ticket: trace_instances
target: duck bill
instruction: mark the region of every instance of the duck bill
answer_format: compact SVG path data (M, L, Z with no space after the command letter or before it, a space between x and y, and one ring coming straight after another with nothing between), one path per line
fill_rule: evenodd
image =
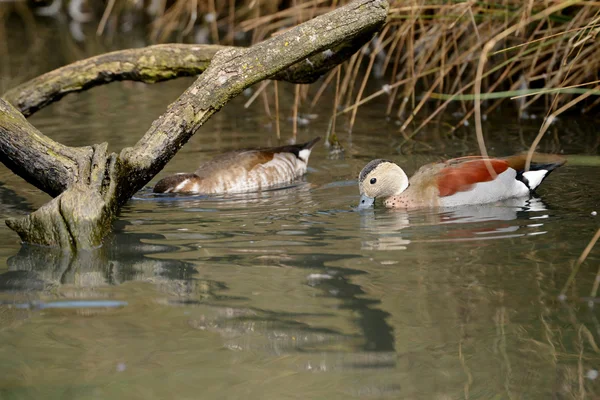
M358 205L358 209L364 209L369 208L374 205L375 199L364 194L362 194Z

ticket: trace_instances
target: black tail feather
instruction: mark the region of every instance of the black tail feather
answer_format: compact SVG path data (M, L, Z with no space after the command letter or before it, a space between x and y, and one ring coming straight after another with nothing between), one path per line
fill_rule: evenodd
M535 192L535 189L540 186L543 181L549 176L551 172L558 168L566 163L566 159L556 159L550 162L532 162L528 171L523 170L517 171L516 179L524 183L528 187L531 192ZM544 171L546 172L542 177L537 184L533 185L535 183L529 180L525 174L534 171Z
M317 142L320 141L321 137L317 137L313 139L312 140L301 145L303 150L306 149L312 149Z
M289 145L271 148L260 149L262 150L275 153L282 152L286 152L293 153L298 158L300 151L304 150L308 150L312 149L317 142L322 138L316 137L310 141L302 144Z

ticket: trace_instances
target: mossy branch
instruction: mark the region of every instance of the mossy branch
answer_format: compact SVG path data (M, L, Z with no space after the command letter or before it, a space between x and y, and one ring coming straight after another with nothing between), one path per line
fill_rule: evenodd
M220 48L210 60L208 55L190 57L183 45L153 46L149 48L112 53L75 63L37 78L6 94L5 98L17 105L27 115L70 92L81 90L113 80L131 79L152 82L205 71L155 122L135 146L123 149L119 155L107 153L107 143L80 148L73 148L61 145L44 136L26 121L22 114L7 102L0 98L0 159L16 173L46 192L57 197L25 218L12 219L6 222L26 242L59 247L73 251L98 247L108 233L120 206L153 178L201 126L230 100L248 87L264 79L275 78L298 82L309 82L344 60L369 41L385 22L388 5L387 0L358 0L296 27L282 34L248 48Z
M16 174L20 176L33 185L52 196L56 196L78 181L80 176L90 173L81 167L89 164L93 151L91 147L74 148L66 146L54 141L41 133L25 119L23 115L10 104L0 98L0 147L1 161Z
M285 32L246 49L226 49L218 52L207 70L172 104L168 108L167 112L154 122L149 130L134 147L123 149L120 155L122 174L126 181L121 183L121 202L130 197L158 173L195 132L201 126L216 112L220 110L227 102L248 87L272 76L299 62L306 62L306 58L319 53L323 60L333 56L332 49L343 43L360 41L366 43L382 26L385 21L388 5L386 0L359 0L309 21Z
M116 81L135 81L151 84L186 76L195 76L204 72L217 52L226 49L244 49L233 47L213 45L165 44L136 49L129 49L112 52L84 59L49 72L26 82L6 92L2 97L20 110L23 115L30 116L46 106L59 100L67 94L84 91L93 87ZM316 81L320 76L352 55L364 44L364 40L348 40L333 47L330 53L314 55L301 62L275 74L272 79L304 84Z
M24 116L29 116L47 105L59 100L67 94L86 90L93 87L116 81L128 80L149 83L154 83L184 76L193 76L201 73L207 68L216 52L226 47L215 45L200 45L168 44L151 46L137 49L128 49L104 54L81 60L41 75L10 90L4 94L3 98L19 109Z

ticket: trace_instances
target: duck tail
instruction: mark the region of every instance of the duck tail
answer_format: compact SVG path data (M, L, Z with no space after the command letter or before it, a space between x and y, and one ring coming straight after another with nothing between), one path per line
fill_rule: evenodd
M321 138L320 137L316 137L310 141L300 145L300 148L303 150L311 150L318 141L320 141Z
M529 169L525 172L525 164L527 157L526 153L512 157L506 160L512 168L514 168L517 172L516 178L522 182L532 191L534 191L552 171L565 164L567 160L561 156L549 154L535 153L532 158Z
M306 143L299 145L298 146L299 150L297 154L297 157L306 163L307 163L311 152L314 146L320 139L320 137L317 137L312 140Z
M317 137L312 140L308 142L301 144L287 145L279 147L267 148L262 150L272 153L291 153L301 160L307 162L313 147L320 139L320 137Z

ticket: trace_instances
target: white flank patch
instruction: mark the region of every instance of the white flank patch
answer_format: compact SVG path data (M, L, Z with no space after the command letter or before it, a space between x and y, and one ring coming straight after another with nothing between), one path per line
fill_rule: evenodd
M304 149L299 152L299 158L303 160L305 162L307 162L309 157L311 153L311 150L309 149Z
M174 191L177 192L183 189L185 186L189 181L189 179L186 179L183 181L175 187Z
M539 186L545 176L547 175L548 171L546 170L538 170L536 171L532 171L524 172L523 175L528 180L529 184L529 186L532 190Z
M510 198L528 196L529 194L529 188L520 181L516 180L516 170L509 168L492 181L478 183L474 185L471 190L461 192L448 196L440 198L440 206L456 206L474 204L481 204L488 203Z

